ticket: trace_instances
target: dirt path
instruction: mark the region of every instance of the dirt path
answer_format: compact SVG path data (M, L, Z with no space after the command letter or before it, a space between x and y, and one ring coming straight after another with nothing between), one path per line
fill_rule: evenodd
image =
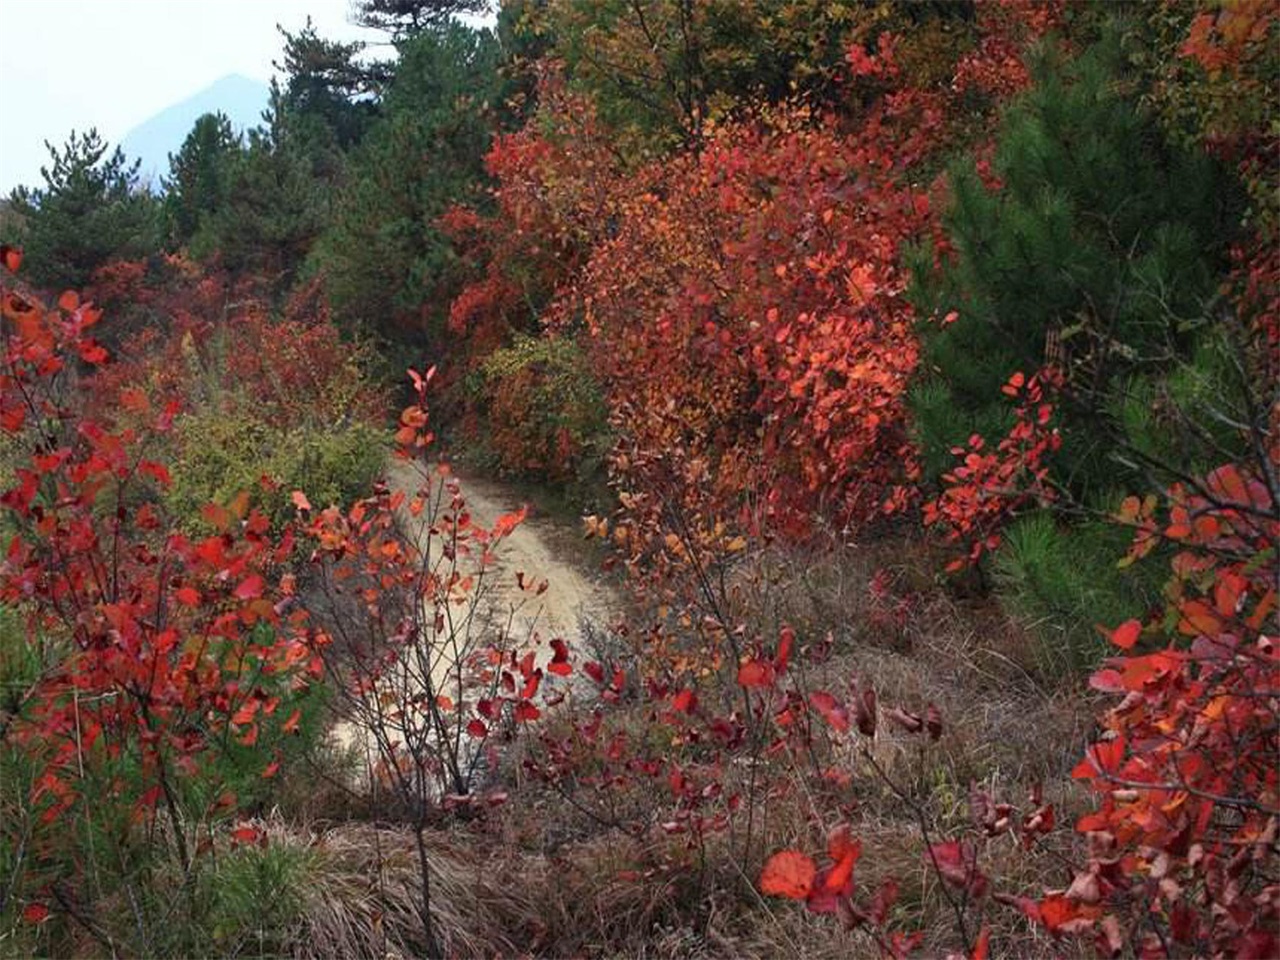
M551 520L532 514L502 541L496 551L497 561L486 573L485 609L477 611L478 619L510 624L510 635L521 648L519 654L533 647L539 667L552 658L551 639L565 639L577 660L590 659L585 649L583 623L592 623L602 627L620 607L618 594L603 578L591 576L583 564L555 545L576 534L554 524ZM500 516L520 510L523 500L515 491L499 483L462 473L457 474L466 503L475 525L491 530ZM393 489L412 499L422 480L413 466L395 460L387 475ZM369 741L356 722L345 720L337 723L332 731L337 744L347 748ZM438 689L449 690L448 671L452 662L441 656L431 673ZM522 572L529 581L547 581L547 588L541 595L519 590L517 574Z
M492 588L489 601L494 613L501 616L510 605L518 605L511 634L517 637L536 635L543 641L540 652L551 638L564 638L572 649L581 650L581 621L585 620L603 625L619 605L614 589L600 578L590 576L583 566L555 547L570 532L556 528L550 520L531 511L531 515L504 540L497 549L497 565L487 574ZM474 523L491 530L499 516L519 510L523 502L518 494L500 483L455 471ZM398 462L392 467L389 478L394 488L411 497L420 481L412 466ZM548 589L539 596L520 596L516 578L519 571L532 580L547 580Z

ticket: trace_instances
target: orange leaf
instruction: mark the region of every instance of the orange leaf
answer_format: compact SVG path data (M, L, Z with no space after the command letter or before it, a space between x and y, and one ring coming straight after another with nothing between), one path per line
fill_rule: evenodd
M861 844L855 841L848 847L827 876L824 887L827 891L833 892L840 890L851 880L853 871L861 852Z
M741 665L738 675L738 683L744 687L767 687L773 684L774 672L772 664L752 659Z
M225 507L215 503L210 503L201 507L201 515L210 525L219 530L226 530L230 523L231 518L230 513Z
M1129 650L1135 645L1142 631L1142 622L1132 618L1109 633L1109 638L1113 644L1125 650Z
M1189 601L1182 604L1179 609L1181 616L1178 626L1179 631L1187 635L1215 635L1223 628L1220 618L1208 604L1200 601Z
M126 388L120 392L119 398L120 406L131 413L140 414L147 413L150 408L150 402L146 393L138 388Z
M778 652L775 658L774 665L778 672L782 672L786 670L795 640L794 630L788 626L781 628Z
M298 510L308 511L312 509L309 500L303 492L299 490L292 491L291 498L293 503Z
M812 892L816 868L814 862L807 856L797 851L785 850L774 854L765 864L760 879L760 890L766 894L798 900L805 900Z
M6 244L0 245L0 261L9 272L16 273L21 265L22 257L22 251Z

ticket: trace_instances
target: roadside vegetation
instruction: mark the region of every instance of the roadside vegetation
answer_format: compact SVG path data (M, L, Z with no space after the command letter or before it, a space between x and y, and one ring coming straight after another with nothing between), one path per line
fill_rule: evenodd
M1276 170L1280 9L1268 0L1111 5L1018 1L747 4L729 0L503 0L488 28L455 17L486 8L469 0L358 0L352 12L395 44L391 61L306 30L286 34L264 124L240 137L216 114L201 118L172 160L162 197L139 190L134 167L90 130L52 149L43 187L18 189L0 208L0 530L0 954L19 956L1267 957L1280 953L1280 612L1280 257ZM538 509L468 505L468 472L517 485L545 504L539 538L607 596L569 630L547 618L554 583L512 540Z

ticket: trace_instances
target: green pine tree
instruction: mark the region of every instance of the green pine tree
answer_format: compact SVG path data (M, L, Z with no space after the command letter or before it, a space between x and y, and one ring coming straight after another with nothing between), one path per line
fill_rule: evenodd
M82 288L88 284L95 270L113 259L139 259L159 250L161 223L159 203L138 185L139 161L129 165L118 146L113 152L94 128L83 134L72 132L62 151L46 142L53 164L41 168L44 188L18 187L9 200L22 229L17 241L24 247L28 274L35 283L55 289Z
M401 44L395 75L381 106L383 115L351 158L348 181L337 202L333 220L318 246L311 267L324 273L336 320L346 329L374 333L387 338L417 342L438 332L458 282L458 265L450 243L436 221L454 203L482 203L483 157L489 146L493 124L491 108L499 93L499 48L492 32L452 24L423 30Z
M1051 477L1064 494L1057 509L1016 519L991 565L1001 600L1038 636L1040 665L1050 674L1089 667L1103 649L1094 625L1138 616L1158 599L1159 584L1115 567L1125 548L1125 532L1097 519L1116 508L1120 495L1152 489L1175 472L1195 474L1228 458L1243 438L1210 411L1236 391L1230 353L1231 330L1216 307L1217 286L1227 264L1227 248L1242 210L1239 185L1203 151L1172 145L1143 106L1140 76L1130 69L1115 33L1105 33L1075 61L1050 45L1034 64L1034 87L1002 117L990 171L980 172L971 158L950 170L951 203L943 218L952 250L935 270L933 249L923 248L916 259L913 298L923 316L957 315L949 324L922 324L922 376L913 393L913 415L927 470L935 479L956 463L950 451L978 433L994 448L1012 424L1012 405L1000 390L1013 372L1031 373L1050 362L1064 371L1066 383L1057 404L1064 444L1051 465Z
M281 290L288 288L330 217L333 194L341 178L344 160L340 152L310 136L310 126L289 112L281 89L273 84L272 103L266 115L267 126L250 131L245 148L235 153L227 167L225 201L203 221L191 243L192 251L201 258L218 257L230 270L264 279Z
M221 113L211 113L199 117L178 152L169 156L170 172L165 184L165 211L171 240L180 245L190 241L205 220L219 211L228 200L230 169L241 148L240 138L233 133L229 119Z
M1132 440L1117 410L1123 396L1151 389L1193 358L1213 326L1208 313L1238 211L1232 182L1210 156L1167 144L1139 101L1140 90L1126 69L1118 41L1109 36L1069 63L1057 48L1047 48L1034 66L1035 87L1002 118L992 170L1000 185L989 188L970 159L950 171L952 201L944 220L954 252L935 273L932 250L923 250L915 263L915 302L923 315L958 314L949 326L924 328L923 379L915 393L915 416L927 465L935 477L951 464L949 450L976 432L994 444L1008 427L1009 407L999 388L1015 370L1030 373L1052 359L1065 369L1067 380L1059 477L1084 499L1114 486L1123 476L1111 454Z

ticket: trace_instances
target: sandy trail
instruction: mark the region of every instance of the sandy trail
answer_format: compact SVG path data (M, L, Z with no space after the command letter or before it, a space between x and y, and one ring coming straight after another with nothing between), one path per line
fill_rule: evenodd
M488 601L492 615L501 619L512 605L517 606L511 633L514 638L538 636L540 656L550 638L564 638L572 650L581 650L581 621L604 624L612 611L618 609L618 600L611 587L601 580L588 577L582 567L557 553L552 543L558 532L548 520L531 515L503 540L496 550L498 563L485 574L489 581ZM517 494L499 483L455 471L474 523L491 530L501 515L518 511L523 503ZM394 488L410 497L420 484L419 476L411 465L396 462L388 476ZM531 580L546 580L549 586L541 595L521 594L516 580L519 571Z
M545 518L530 515L496 547L496 563L486 570L484 597L476 619L507 625L518 656L532 647L538 667L551 660L550 640L558 638L566 640L575 662L587 659L582 626L584 622L603 626L620 606L616 591L600 578L589 576L582 566L554 548L554 541L569 534ZM500 483L455 472L474 525L491 530L500 516L520 510L523 502L517 494ZM413 465L393 460L387 478L393 489L404 493L407 502L422 485L422 477ZM342 720L333 729L334 740L343 748L376 742L353 720ZM441 656L431 673L437 689L448 690L452 687L447 674L453 663ZM517 574L523 573L527 582L547 580L547 589L539 595L519 589Z

